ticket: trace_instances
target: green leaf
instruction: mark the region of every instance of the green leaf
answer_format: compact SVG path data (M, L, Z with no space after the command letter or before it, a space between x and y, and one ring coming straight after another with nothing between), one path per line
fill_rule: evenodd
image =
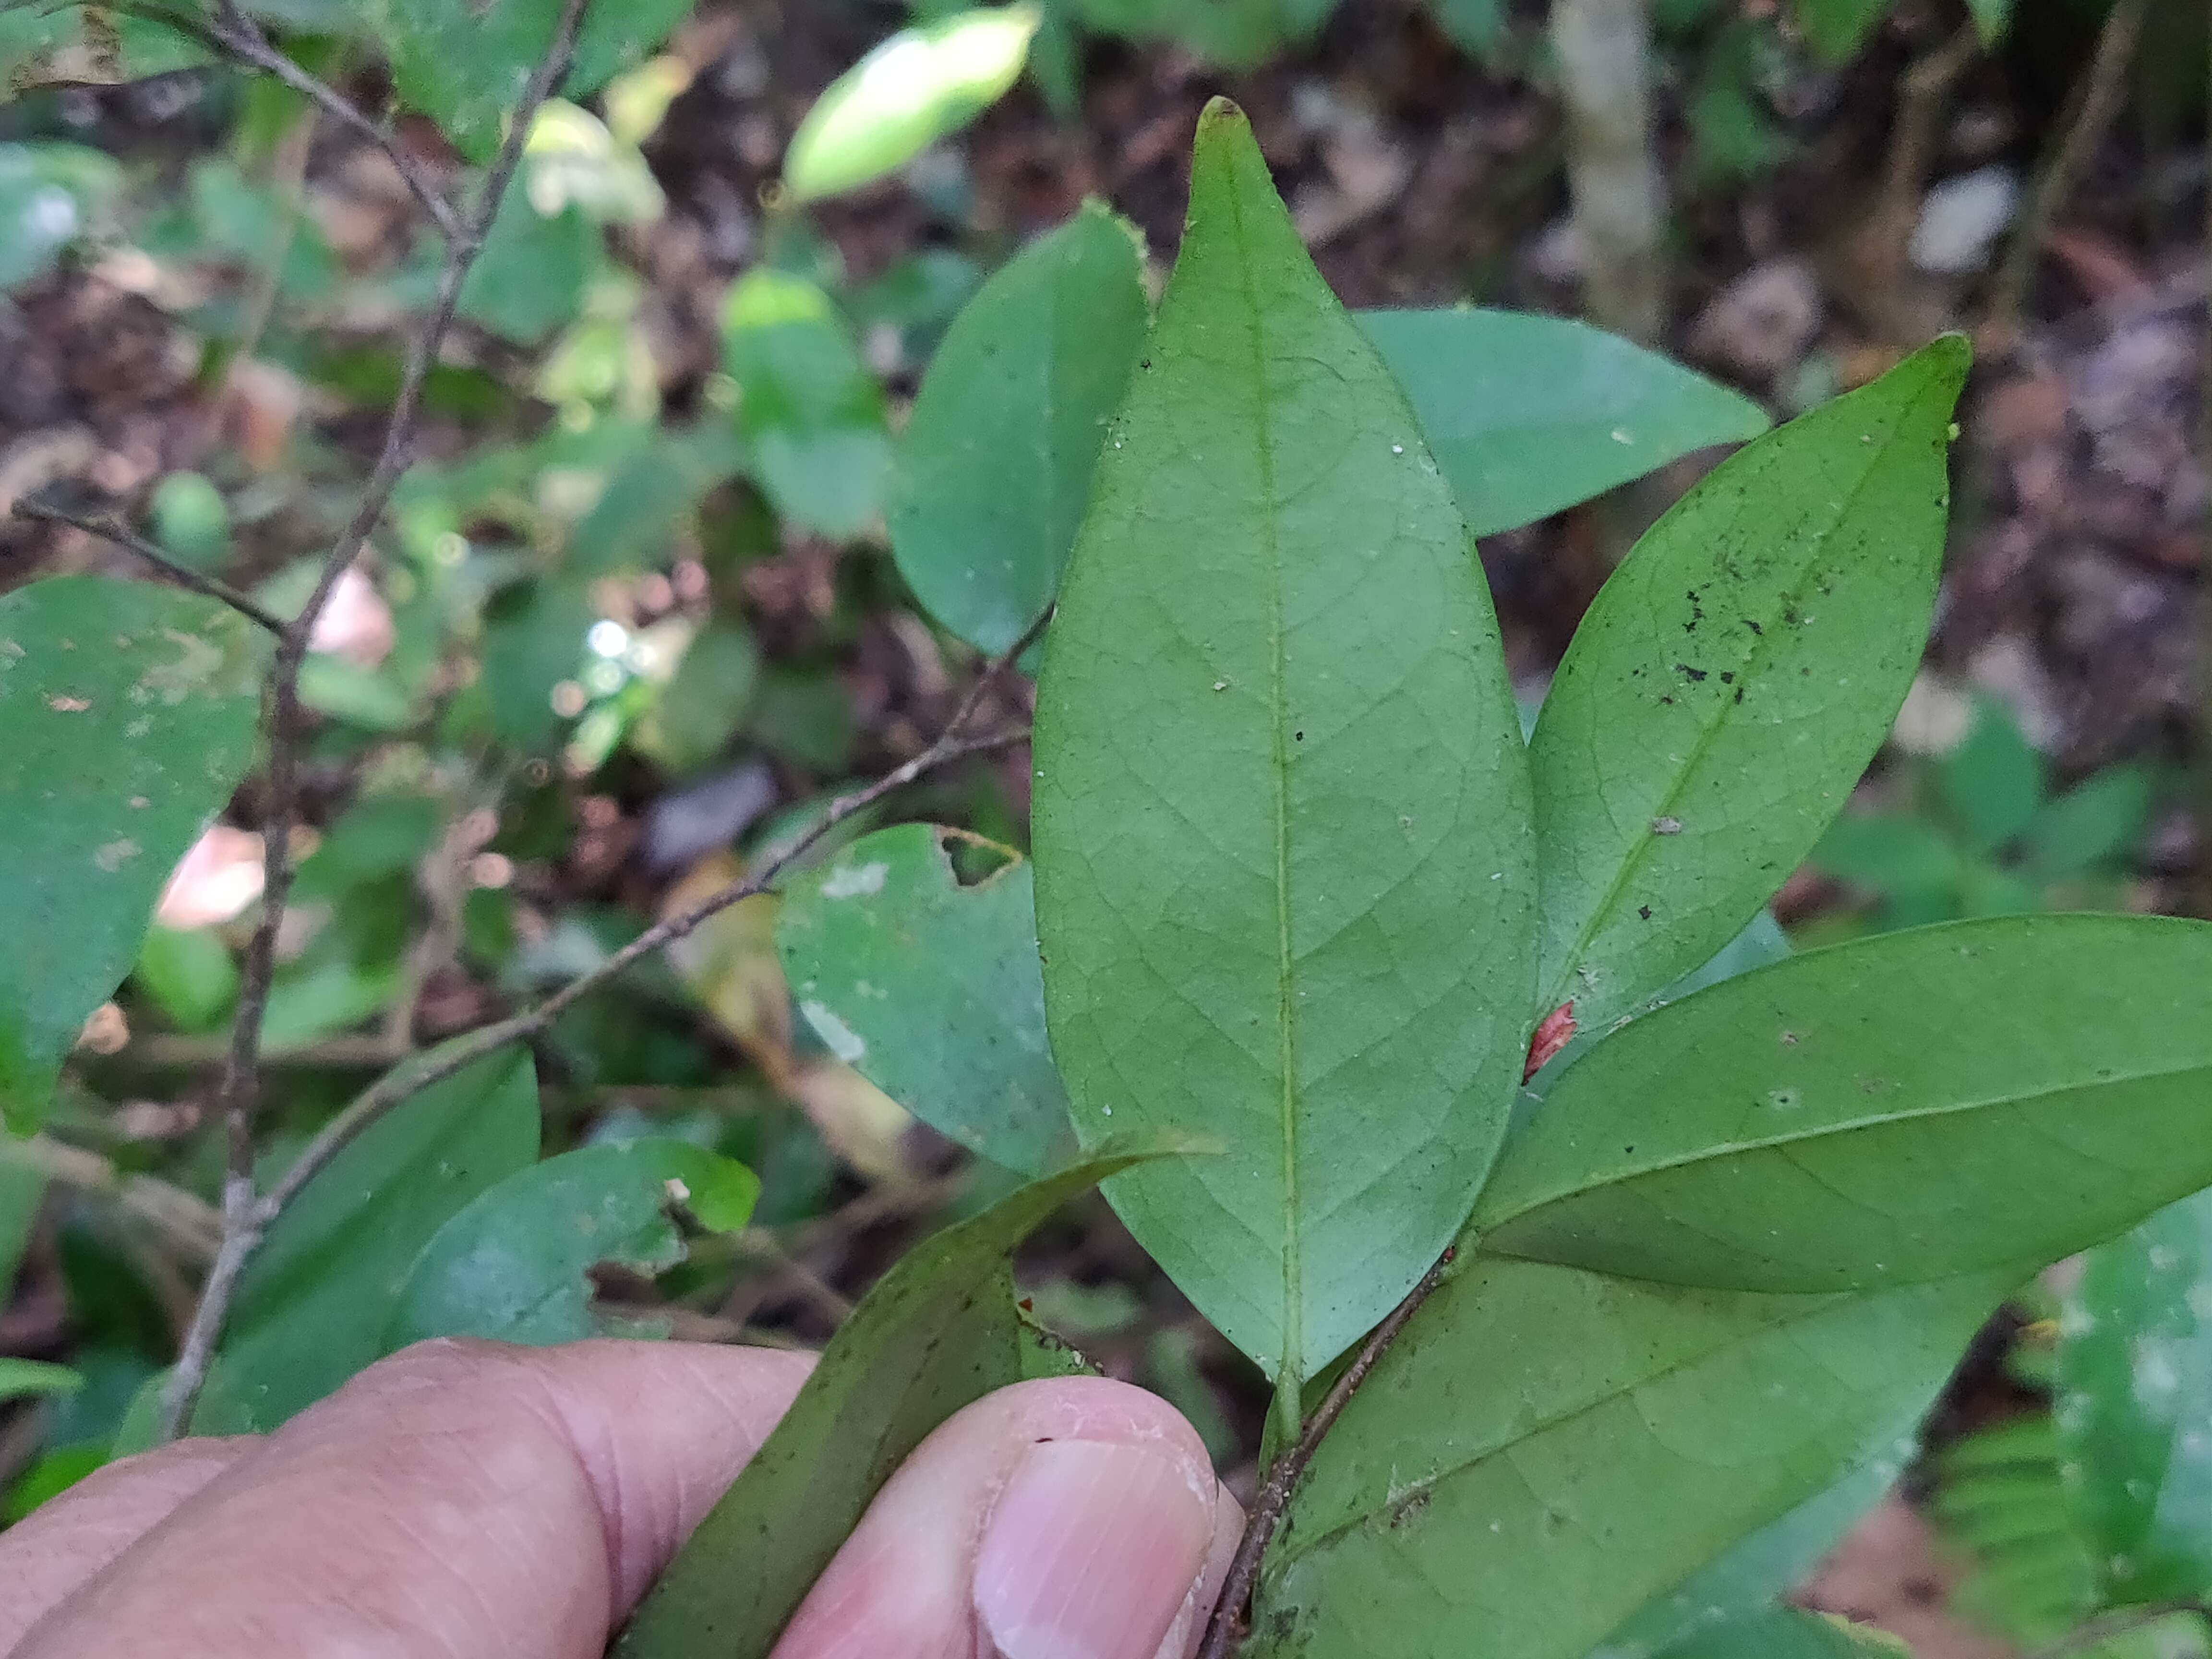
M1933 604L1947 520L1947 426L1969 358L1964 339L1946 336L1878 380L1748 445L1698 484L1646 534L1589 608L1550 688L1529 749L1543 876L1540 1010L1572 1000L1583 1024L1603 1024L1711 955L1755 913L1820 837L1885 737L1920 659Z
M934 143L965 125L1006 93L1018 79L1042 15L1035 4L976 9L900 31L881 43L823 91L795 131L784 160L783 178L790 198L802 203L853 190L900 168Z
M1050 603L1088 500L1107 422L1119 404L1142 344L1147 321L1139 249L1129 226L1093 201L1067 223L1039 240L994 276L955 322L927 371L902 441L887 519L899 568L926 609L953 633L988 653L1010 647Z
M1805 39L1817 54L1832 64L1841 64L1855 56L1889 9L1890 0L1795 0L1795 10Z
M709 1651L719 1659L765 1659L786 1623L885 1480L927 1434L963 1406L1026 1376L1024 1328L1017 1317L1007 1257L1053 1210L1109 1176L1157 1152L1103 1149L1084 1163L1022 1188L979 1216L937 1233L914 1249L872 1287L830 1342L819 1364L768 1441L692 1535L616 1643L611 1659L688 1659Z
M2050 880L2073 875L2128 858L2141 839L2151 808L2152 779L2146 769L2118 765L2096 774L2045 805L2026 835L2022 869L2032 879Z
M1776 1607L1733 1620L1668 1651L1663 1659L1910 1659L1910 1650L1896 1638L1875 1627L1791 1607Z
M1486 309L1364 311L1356 317L1401 384L1473 533L1481 537L1525 525L1631 481L1695 450L1757 438L1769 428L1767 415L1751 400L1630 342L1571 319Z
M891 457L881 391L866 370L826 295L811 283L770 268L757 267L740 280L731 293L724 317L724 365L740 389L738 428L752 447L756 477L778 513L830 538L848 538L868 526L879 511Z
M1268 1554L1255 1610L1253 1656L1354 1653L1385 1659L1579 1659L1646 1599L1676 1586L1728 1542L1788 1512L1894 1438L1896 1424L1934 1397L1966 1340L2013 1279L1991 1276L1864 1295L1805 1297L1694 1291L1545 1266L1478 1258L1435 1292L1366 1380L1316 1454Z
M234 1002L240 981L238 969L219 933L206 927L179 931L156 925L149 930L133 970L133 979L178 1029L188 1032L209 1032L221 1024Z
M1534 1124L1508 1151L1475 1213L1487 1249L1678 1283L1783 1291L1904 1283L2011 1263L2045 1262L2106 1237L2212 1180L2212 1143L2198 1133L2212 1081L2212 1022L2176 1017L2178 988L2212 984L2212 925L2161 918L2043 915L1966 922L1868 939L1806 954L1719 985L1632 1023L1601 1043L1554 1085Z
M2000 44L2010 29L2014 0L1966 0L1967 8L1978 27L1985 46L1993 49Z
M453 3L453 0L360 0L361 22L389 56L398 97L410 106L429 114L467 160L489 162L505 135L507 121L552 39L564 0L492 0L483 5ZM598 0L584 14L573 64L559 91L570 100L581 100L650 53L691 10L693 0Z
M1067 1097L1048 1048L1030 865L1010 849L977 843L1003 863L982 879L963 883L952 863L953 842L974 839L926 824L906 824L865 836L795 881L787 891L777 926L777 947L799 1010L830 1050L927 1123L973 1151L1024 1173L1039 1172L1070 1139Z
M1953 1593L1959 1612L2027 1647L2039 1648L2067 1635L2099 1607L2094 1570L2086 1544L2071 1522L2060 1471L2061 1452L2049 1413L2039 1413L1984 1429L1943 1449L1933 1461L1934 1491L1928 1508L1948 1544L1972 1557L1976 1569Z
M1798 1586L1904 1473L1917 1449L1917 1424L1925 1402L1915 1398L1881 1449L1844 1477L1779 1517L1733 1543L1670 1591L1649 1601L1611 1635L1591 1659L1686 1659L1696 1642L1717 1627L1757 1622L1777 1600Z
M1949 891L1960 882L1964 867L1957 848L1925 824L1904 817L1868 814L1841 817L1830 824L1811 852L1808 861L1828 874L1882 894Z
M711 622L690 640L670 681L639 722L633 734L633 744L671 774L679 776L698 770L719 757L743 723L759 674L758 652L748 629Z
M483 1192L438 1230L414 1261L383 1337L386 1352L433 1337L465 1335L544 1346L601 1334L603 1327L592 1310L591 1267L609 1261L651 1273L683 1260L684 1243L671 1218L671 1205L679 1206L714 1231L744 1226L759 1192L759 1181L745 1166L684 1141L647 1139L625 1145L584 1147L522 1170Z
M0 1297L10 1297L17 1272L46 1191L46 1177L35 1169L9 1160L8 1139L0 1132Z
M1983 699L1965 740L1943 762L1940 778L1946 803L1964 833L1968 851L1982 854L1992 854L2024 833L2045 801L2045 774L2042 758L2002 704Z
M82 1387L83 1376L66 1366L0 1355L0 1402L28 1397L70 1392Z
M2170 1206L2123 1237L2087 1253L2080 1281L2068 1297L2058 1360L2059 1396L2054 1415L2069 1479L2066 1496L2094 1559L2100 1561L2106 1599L2121 1603L2203 1601L2212 1589L2212 1192Z
M199 596L149 585L71 575L34 582L0 598L0 846L9 849L9 879L0 892L0 934L11 942L0 957L0 1116L19 1132L34 1124L85 1020L124 979L138 953L157 897L172 869L229 797L252 757L265 652L258 632L234 611Z
M1504 38L1508 21L1504 0L1430 0L1430 9L1439 27L1465 52L1479 58L1487 58Z
M567 205L550 216L541 214L521 189L513 189L503 198L483 246L464 284L459 300L459 314L513 343L526 348L540 345L553 331L574 319L581 309L586 283L605 258L601 233L574 204Z
M1088 29L1142 40L1170 39L1200 57L1227 68L1253 67L1288 44L1309 38L1334 9L1337 0L1069 0L1073 16Z
M532 1064L528 1053L511 1048L487 1056L410 1099L370 1125L308 1183L270 1229L240 1286L224 1345L192 1420L192 1432L203 1435L266 1431L332 1391L383 1352L383 1338L418 1255L444 1224L479 1194L536 1161L540 1122Z
M1154 1164L1115 1182L1109 1195L1133 1231L1218 1328L1270 1370L1302 1381L1380 1317L1437 1258L1496 1152L1527 1048L1533 876L1523 750L1486 590L1458 513L1389 373L1311 266L1240 112L1217 100L1200 121L1188 229L1156 325L1104 457L1050 636L1039 692L1034 793L1038 912L1052 1042L1086 1145L1107 1132L1165 1128L1216 1135L1233 1152L1206 1164Z

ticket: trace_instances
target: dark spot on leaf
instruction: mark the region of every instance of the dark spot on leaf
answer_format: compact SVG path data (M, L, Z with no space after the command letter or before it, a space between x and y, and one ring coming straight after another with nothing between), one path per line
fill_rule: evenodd
M1303 741L1304 734L1302 731L1294 732L1294 740L1298 741Z
M1754 620L1748 618L1744 618L1744 625L1753 632L1755 636L1763 637L1763 629L1759 623Z
M1708 672L1685 664L1676 664L1677 671L1693 682L1702 682L1708 678Z
M1740 686L1735 689L1733 700L1735 704L1741 705L1744 700L1744 688Z
M1390 1506L1386 1523L1391 1530L1401 1529L1412 1522L1427 1508L1431 1501L1431 1494L1425 1488L1413 1492Z
M1639 906L1638 909L1639 918L1647 921L1651 920L1652 911L1649 906Z
M1732 672L1723 671L1719 675L1719 678L1723 684L1731 684L1735 683L1735 676Z

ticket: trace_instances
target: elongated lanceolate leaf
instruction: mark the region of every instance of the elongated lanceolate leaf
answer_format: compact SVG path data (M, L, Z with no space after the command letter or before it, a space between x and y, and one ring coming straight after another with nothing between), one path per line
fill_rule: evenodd
M1764 410L1750 400L1631 342L1572 319L1486 308L1363 311L1355 316L1403 386L1472 532L1482 537L1524 525L1594 497L1700 448L1755 439L1771 424Z
M612 1659L763 1659L884 1481L927 1434L965 1404L1028 1376L1036 1345L1017 1316L1008 1261L1012 1250L1054 1210L1103 1179L1155 1152L1103 1149L1096 1157L1021 1189L975 1218L941 1231L912 1250L870 1291L839 1331L776 1430L685 1545L616 1644Z
M1008 849L990 848L1007 861L979 881L963 883L949 854L957 833L913 823L866 836L796 881L786 893L777 923L777 946L798 1008L831 1050L924 1121L978 1153L1025 1173L1037 1173L1071 1140L1067 1100L1048 1047L1036 944L1030 866Z
M1012 646L1049 605L1084 512L1108 421L1119 404L1140 351L1148 318L1135 232L1103 205L1091 202L1072 220L1008 263L961 313L932 362L903 434L887 516L896 557L915 593L938 621L980 649L994 653Z
M1709 956L1742 927L1795 868L1840 807L1889 728L1923 653L1948 518L1947 428L1969 356L1964 340L1947 336L1876 381L1748 445L1692 489L1641 541L1586 614L1546 700L1530 748L1542 873L1541 1010L1573 1000L1583 1025L1607 1023Z
M225 605L176 589L91 577L62 577L33 583L0 599L0 846L9 875L0 893L0 1115L18 1131L32 1127L85 1020L127 975L144 939L156 900L173 867L229 797L251 759L265 649L253 626Z
M2063 1317L2055 1416L2063 1454L2068 1502L2101 1573L2106 1595L2116 1602L2199 1601L2212 1591L2212 1192L2168 1206L2129 1234L2087 1253Z
M1667 1650L1662 1659L1911 1659L1909 1649L1899 1639L1878 1628L1794 1607L1778 1606L1731 1620Z
M384 1334L421 1250L443 1224L479 1194L535 1162L538 1146L538 1107L532 1062L526 1053L509 1049L485 1057L406 1102L369 1127L309 1182L273 1224L241 1284L224 1345L192 1419L194 1434L265 1432L331 1392L384 1352Z
M587 1146L523 1169L482 1193L440 1228L414 1261L383 1336L386 1352L434 1337L464 1335L538 1346L579 1340L602 1331L592 1310L591 1267L608 1261L649 1273L674 1265L684 1252L671 1212L678 1207L715 1232L742 1227L750 1217L760 1182L745 1166L684 1141L647 1139L624 1145Z
M1449 1242L1498 1146L1528 1037L1532 871L1525 763L1487 594L1459 514L1395 382L1310 265L1239 111L1217 100L1200 120L1189 222L1172 282L1104 457L1049 641L1039 696L1034 797L1038 910L1051 1039L1086 1144L1115 1130L1172 1128L1218 1137L1230 1152L1207 1163L1149 1165L1109 1188L1124 1221L1218 1328L1270 1370L1303 1380L1386 1312Z
M1690 1291L1535 1264L1479 1258L1431 1296L1322 1442L1269 1553L1255 1610L1252 1655L1273 1659L1580 1659L1638 1605L1681 1583L1728 1542L1788 1512L1894 1438L1897 1423L1935 1395L1969 1336L2013 1281L2004 1275L1867 1294L1805 1297Z
M2212 1018L2202 1017L2212 977L2212 925L2165 918L2044 915L1965 922L1869 939L1806 954L1714 987L1628 1024L1568 1070L1498 1169L1474 1221L1487 1249L1677 1283L1771 1291L1816 1291L1923 1280L2007 1263L2039 1264L2112 1236L2212 1178Z

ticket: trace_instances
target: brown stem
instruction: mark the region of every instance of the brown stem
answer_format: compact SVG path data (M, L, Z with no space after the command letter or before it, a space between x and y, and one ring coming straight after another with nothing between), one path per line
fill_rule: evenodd
M29 520L65 525L112 543L156 568L180 585L228 605L280 639L286 630L284 623L245 593L216 579L204 574L182 563L112 520L97 519L35 501L23 501L14 505L14 515Z
M399 150L395 139L343 95L274 47L255 21L246 15L234 0L217 0L215 16L204 25L208 39L225 53L246 66L270 74L309 99L313 104L385 155L441 234L451 243L462 234L462 226L453 209L412 161Z
M2045 237L2073 189L2081 171L2109 127L2124 99L2126 76L2148 7L2148 0L2116 0L2099 37L2090 65L2071 96L2072 106L2043 162L1996 279L1991 305L1992 323L2007 336L2018 325Z
M1355 1393L1439 1283L1455 1256L1455 1249L1447 1249L1401 1303L1380 1322L1309 1420L1297 1442L1274 1462L1257 1495L1197 1654L1197 1659L1224 1659L1243 1632L1246 1611L1266 1551L1286 1510L1298 1479Z
M599 965L526 1011L482 1027L453 1042L433 1060L394 1070L358 1097L312 1139L270 1190L256 1199L250 1182L226 1184L225 1235L177 1367L179 1377L191 1361L191 1395L195 1397L223 1330L240 1277L272 1221L345 1146L387 1112L486 1054L538 1033L581 997L730 906L766 890L783 871L837 825L931 771L966 757L1004 748L1026 738L1026 730L965 738L960 730L974 716L989 687L1035 642L1050 618L1048 611L1012 647L993 659L964 696L943 733L924 750L867 786L835 799L803 834L768 857L752 874L648 929ZM190 1417L191 1396L176 1409L172 1437Z
M298 817L300 759L308 726L298 687L316 623L343 574L362 553L407 463L425 384L457 311L461 289L520 159L537 112L566 73L587 0L566 0L554 36L513 114L511 128L488 174L477 209L449 239L432 312L414 340L377 460L356 512L324 559L317 583L306 605L281 634L270 693L270 805L264 822L264 872L262 918L247 947L230 1043L217 1098L226 1129L225 1237L163 1399L159 1437L164 1443L181 1433L203 1386L237 1280L267 1224L252 1177L260 1036L274 975L276 942L294 876L289 841Z

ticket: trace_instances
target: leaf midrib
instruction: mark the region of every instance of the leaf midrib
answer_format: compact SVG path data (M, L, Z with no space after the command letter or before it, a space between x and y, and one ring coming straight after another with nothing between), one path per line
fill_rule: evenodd
M1281 547L1273 465L1273 435L1267 416L1267 356L1240 190L1232 175L1226 192L1250 345L1255 457L1260 483L1259 533L1264 548L1267 581L1275 907L1279 1133L1282 1161L1284 1285L1279 1373L1304 1380L1302 1349L1302 1269L1299 1229L1294 996L1289 899L1286 712L1285 708L1286 670Z
M1590 911L1554 978L1538 1000L1538 1011L1547 1012L1563 1003L1589 946L1619 903L1630 882L1649 860L1654 836L1648 826L1620 863L1600 902ZM1828 544L1868 487L1884 471L1881 463L1899 441L1905 422L1901 413L1881 443L1867 458L1867 465L1827 525L1814 538L1804 564L1788 587L1781 609L1785 611L1802 603L1805 588L1823 568ZM1713 700L1711 718L1703 720L1687 757L1649 817L1654 820L1675 815L1691 781L1729 720L1735 705L1724 697ZM1750 686L1781 630L1771 623L1758 634L1737 672L1740 687Z
M1711 1146L1645 1165L1628 1173L1551 1191L1499 1216L1478 1219L1476 1224L1486 1235L1550 1205L1574 1200L1699 1164L1808 1142L1944 1118L1967 1112L2026 1105L2080 1091L2212 1073L2212 1060L2075 1080L2047 1087L1968 1099L1814 1127L1784 1134Z

